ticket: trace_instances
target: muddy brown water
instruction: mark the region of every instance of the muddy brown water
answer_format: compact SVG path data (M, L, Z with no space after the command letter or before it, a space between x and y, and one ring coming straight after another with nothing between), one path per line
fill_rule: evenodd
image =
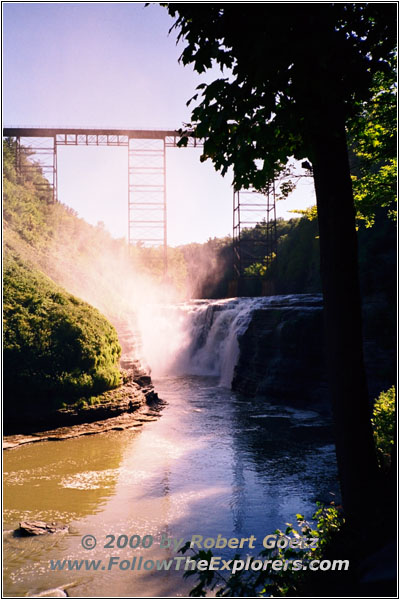
M74 597L103 597L186 596L195 583L193 578L183 580L183 566L173 562L169 570L156 570L157 562L180 556L174 549L161 547L162 536L187 541L192 535L238 537L254 535L257 540L255 550L244 549L244 554L256 555L265 536L295 520L296 512L311 516L317 500L330 500L338 490L334 451L326 418L310 410L277 407L272 404L243 398L217 385L217 379L210 377L173 377L155 381L158 394L168 403L158 421L146 423L141 430L118 431L56 442L46 441L11 449L4 453L4 596L36 596L49 590L66 587L68 595ZM21 520L62 521L70 526L69 533L23 538L12 534ZM78 561L80 569L53 569L57 561ZM86 535L96 536L96 548L84 549L81 538ZM214 550L215 555L232 558L236 550ZM85 560L101 561L97 570L86 568ZM146 543L149 547L133 547L139 540Z

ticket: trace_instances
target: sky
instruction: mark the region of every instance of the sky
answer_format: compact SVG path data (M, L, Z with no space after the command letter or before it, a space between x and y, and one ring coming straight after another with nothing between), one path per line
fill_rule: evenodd
M217 70L198 76L190 66L185 67L178 62L183 45L176 45L176 32L168 33L174 22L165 9L154 3L146 8L144 3L31 3L3 3L3 126L78 127L111 127L177 129L190 120L190 109L185 105L199 83L210 81L218 75ZM167 149L167 206L168 240L170 245L205 241L209 238L232 234L232 172L223 177L215 171L211 162L199 163L199 149ZM101 221L114 237L127 237L127 148L104 148L60 147L58 155L58 199L75 209L79 215L94 224ZM287 211L305 208L315 203L312 181L302 181L289 199L278 203L277 215L287 219L294 215Z

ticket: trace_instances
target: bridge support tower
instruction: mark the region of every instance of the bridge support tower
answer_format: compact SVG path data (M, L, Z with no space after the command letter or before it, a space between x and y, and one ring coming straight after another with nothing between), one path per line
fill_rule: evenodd
M264 193L258 192L254 189L244 190L234 190L233 199L233 234L234 276L237 283L236 288L242 287L240 282L250 279L264 277L269 267L276 256L277 244L276 219L276 200L275 183L271 182ZM263 294L267 290L268 286L266 281L263 281Z

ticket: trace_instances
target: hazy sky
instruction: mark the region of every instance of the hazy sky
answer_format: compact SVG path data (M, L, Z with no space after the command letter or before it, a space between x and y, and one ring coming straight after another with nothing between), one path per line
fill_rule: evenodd
M26 125L68 127L80 127L178 128L191 117L186 103L200 82L211 80L212 74L197 76L190 67L184 67L177 62L182 48L176 45L176 33L167 34L173 22L165 9L156 4L145 7L143 3L3 3L3 125ZM232 229L232 193L230 176L223 177L215 172L210 161L200 164L198 149L169 149L167 156L168 241L172 245L230 234ZM103 221L114 236L121 237L127 234L127 150L119 148L63 148L59 148L58 167L59 199L77 210L79 214L92 223ZM278 216L291 217L285 211L310 206L314 201L312 184L304 181L288 201L278 203Z

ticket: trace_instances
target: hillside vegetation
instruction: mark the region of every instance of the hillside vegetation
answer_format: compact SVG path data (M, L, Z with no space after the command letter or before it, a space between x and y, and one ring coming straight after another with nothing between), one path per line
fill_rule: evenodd
M50 190L39 169L30 169L23 180L18 177L14 167L12 142L6 142L4 148L4 274L3 298L4 302L4 383L5 413L18 411L34 404L38 409L58 406L117 387L120 383L119 361L121 349L115 329L98 310L69 293L44 273L52 271L51 251L59 224L67 225L68 235L73 227L91 228L64 206L51 203ZM68 255L69 248L64 246L64 252Z
M23 261L12 252L7 252L5 257L3 298L4 302L4 388L6 405L25 404L33 399L43 406L49 404L56 406L64 401L69 402L80 397L86 397L118 386L120 382L118 363L121 350L115 329L96 309L66 292L43 274Z

